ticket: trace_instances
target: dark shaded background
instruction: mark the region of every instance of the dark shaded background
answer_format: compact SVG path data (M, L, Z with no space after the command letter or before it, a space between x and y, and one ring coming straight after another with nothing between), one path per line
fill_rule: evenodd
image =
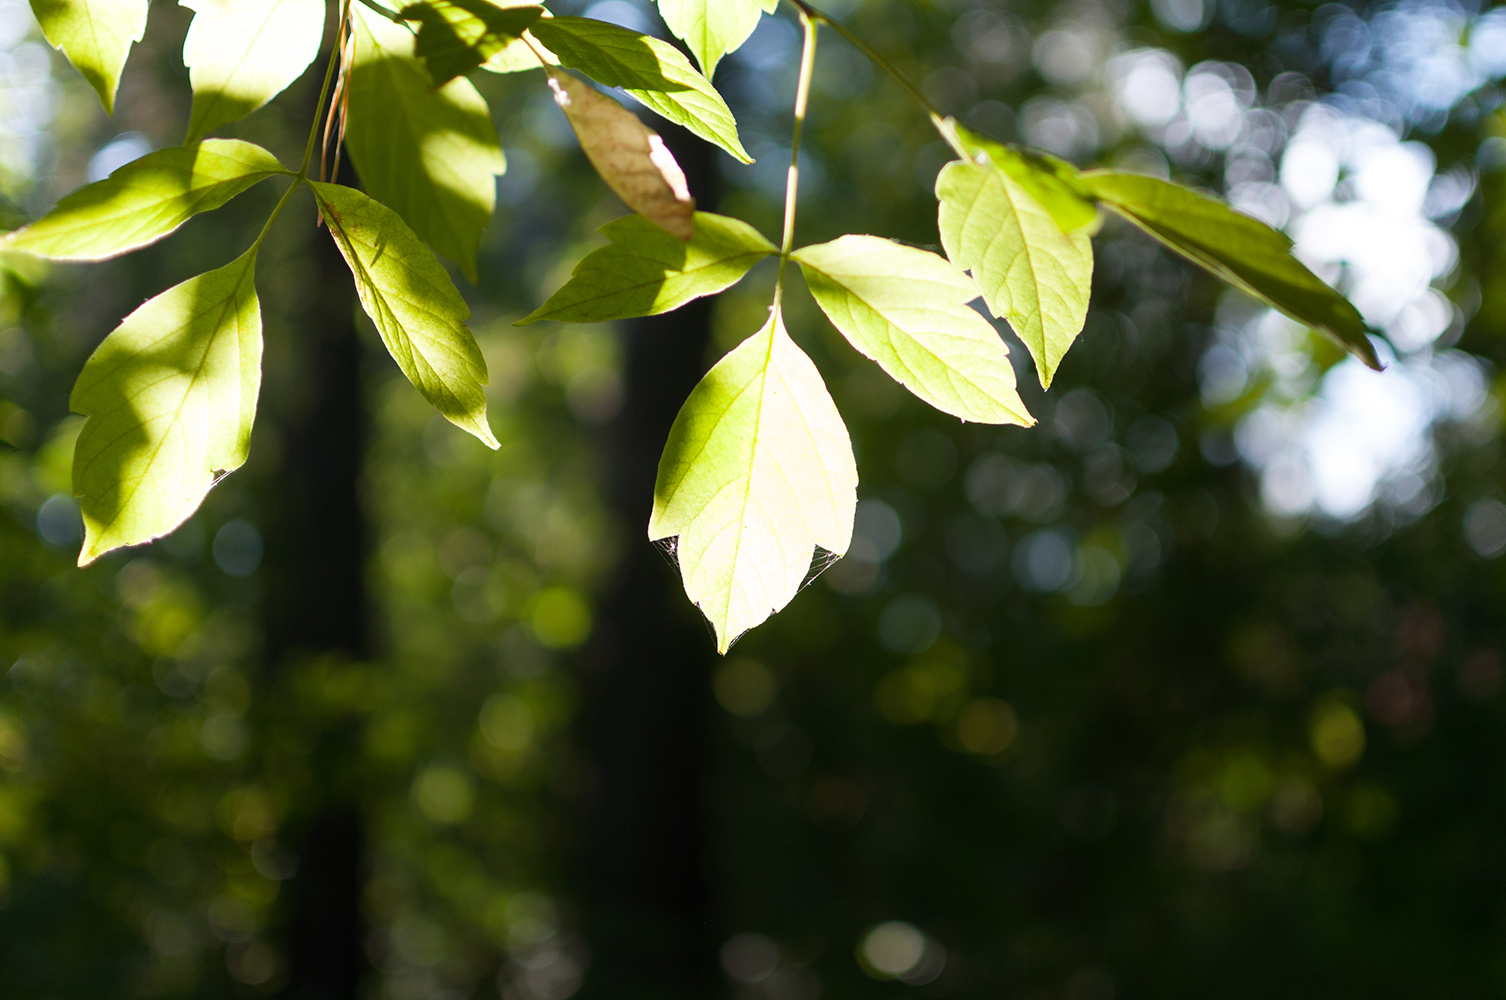
M1161 4L850 1L831 8L951 112L992 133L1221 190L1282 182L1283 144L1315 104L1427 146L1437 159L1429 211L1459 251L1435 283L1453 310L1441 335L1403 351L1405 364L1464 365L1484 394L1427 426L1428 451L1375 503L1345 517L1276 514L1248 436L1261 406L1299 418L1341 356L1311 338L1263 356L1239 300L1112 220L1098 237L1093 315L1047 397L1014 347L1037 429L963 426L904 396L839 340L797 286L787 312L852 427L864 499L853 553L721 661L666 558L642 538L658 447L680 403L709 363L761 323L774 276L767 263L736 291L669 316L611 327L516 326L621 210L590 173L537 77L483 78L511 162L471 299L492 376L493 455L433 414L383 355L306 203L287 213L262 254L268 367L252 456L173 537L77 571L67 390L89 350L138 301L239 251L278 194L267 186L125 261L83 268L0 263L0 995L19 998L288 996L412 999L1011 997L1488 997L1506 990L1506 785L1500 669L1506 531L1496 367L1502 351L1499 60L1471 41L1491 20L1472 7L1167 0ZM800 222L802 243L863 231L935 246L933 180L947 153L902 92L826 32L816 75ZM0 67L14 119L5 180L17 224L83 181L105 151L175 143L187 118L187 82L177 52L189 12L159 1L110 121L68 69L16 35ZM784 10L718 73L758 164L745 169L666 129L701 201L777 235L798 32ZM1248 87L1239 139L1221 144L1188 127L1198 93L1188 82L1177 121L1155 128L1126 116L1112 56L1151 50ZM235 133L283 152L299 149L314 95L307 79ZM1456 64L1474 69L1442 108L1417 96ZM588 13L657 27L644 6L614 1ZM1422 67L1398 38L1446 56ZM1363 187L1346 167L1338 200Z

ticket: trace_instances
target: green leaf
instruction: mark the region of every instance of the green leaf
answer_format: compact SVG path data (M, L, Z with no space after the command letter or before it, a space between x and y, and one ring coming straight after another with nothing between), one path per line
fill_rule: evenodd
M713 624L720 652L725 653L736 638L788 604L807 575L816 546L841 556L850 544L856 500L857 474L849 435L814 365L789 337L776 310L765 327L724 357L698 384L676 418L659 465L649 536L652 541L677 535L676 553L686 592Z
M968 129L949 118L942 124L953 130L959 141L977 163L993 165L1022 188L1047 211L1063 232L1071 234L1081 230L1097 230L1098 209L1082 182L1080 173L1070 164L1047 153L999 143Z
M353 274L359 299L394 359L411 382L449 420L494 449L500 447L487 422L485 392L487 369L479 348L465 322L471 312L439 261L395 212L357 190L340 185L310 182L323 218Z
M1031 425L1035 422L1020 399L1008 349L990 323L966 304L979 297L975 284L938 255L871 236L848 235L826 244L803 248L793 253L817 302L835 326L859 350L925 402L963 419L982 423Z
M57 260L97 261L121 254L164 238L196 214L218 208L253 185L273 175L290 175L267 150L250 143L226 139L210 139L194 146L174 147L151 153L121 167L104 180L89 185L65 197L52 212L35 222L0 239L0 250L20 251Z
M712 76L720 59L740 47L755 29L763 12L774 13L779 0L658 0L659 10L666 24L675 35L685 41L708 77Z
M604 86L620 88L663 117L717 145L743 163L753 162L739 141L735 119L719 93L679 50L665 42L613 24L579 17L557 17L539 20L530 30L555 53L565 67L578 70Z
M600 176L629 207L679 239L687 241L694 237L694 200L689 191L686 177L661 137L621 105L570 74L550 69L547 80L556 100L567 117L585 153Z
M755 229L740 220L699 211L694 217L695 235L689 242L682 241L637 214L609 222L600 230L612 243L589 254L575 266L571 279L537 310L519 322L519 326L545 319L569 322L594 322L659 314L675 309L693 299L719 292L738 282L760 259L779 251Z
M1007 319L1033 356L1043 388L1049 388L1060 361L1084 326L1089 304L1093 263L1091 240L1085 231L1067 236L1042 206L1006 173L993 167L958 160L943 168L936 181L941 241L951 261L960 268L970 269L994 315Z
M88 417L76 443L73 472L74 491L80 498L86 534L79 560L81 566L116 548L143 543L172 531L197 509L214 482L246 461L260 384L263 330L254 282L255 248L228 265L185 281L141 305L104 340L87 361L70 398L71 409Z
M1082 181L1093 195L1163 243L1214 274L1303 323L1330 334L1371 368L1380 369L1379 359L1366 336L1367 326L1356 308L1291 255L1292 240L1268 226L1213 199L1157 178L1109 171L1093 171L1082 174Z
M476 280L475 261L481 235L495 208L496 176L505 171L505 161L487 105L470 81L460 78L434 89L422 63L410 54L413 42L411 33L358 5L354 7L355 58L350 77L346 144L367 193L397 212L436 251L456 261L470 280Z
M259 109L302 75L318 54L325 26L326 6L324 0L180 0L181 5L196 11L184 43L183 60L189 69L194 97L186 142L197 141L219 126L237 120Z
M148 0L31 0L31 7L49 43L63 52L96 91L107 113L113 114L115 96L131 45L143 38L148 10Z
M521 37L526 29L543 14L543 8L536 5L506 6L487 0L423 0L403 8L400 14L403 19L418 22L419 28L413 54L424 61L435 84L440 86L458 76L466 75L488 61Z

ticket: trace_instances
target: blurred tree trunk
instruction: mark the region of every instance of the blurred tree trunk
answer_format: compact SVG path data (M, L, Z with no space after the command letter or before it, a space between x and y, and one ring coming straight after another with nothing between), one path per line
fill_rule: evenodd
M584 996L629 1000L638 997L705 999L716 984L716 951L707 863L704 784L707 743L708 674L714 648L707 628L685 597L676 572L642 534L648 521L659 454L678 409L703 373L710 330L711 299L700 299L672 313L628 323L624 403L607 436L610 502L632 534L616 586L603 605L586 723L595 763L596 782L587 820L585 858L587 925L592 962ZM679 129L661 128L703 210L714 209L718 179L715 149Z
M273 489L267 539L267 657L275 673L271 685L284 702L295 697L289 671L303 669L319 659L360 660L369 657L368 598L365 582L366 528L359 490L366 422L361 389L361 345L355 325L355 299L349 272L334 243L322 229L310 245L311 297L301 315L293 318L295 348L289 358L300 374L297 411L282 414L283 463ZM319 722L305 738L311 741L310 765L317 797L291 831L298 869L290 883L285 946L290 968L285 996L299 1000L356 1000L365 971L363 904L365 843L358 796L346 766L358 751L354 721ZM341 168L342 181L353 177L347 161Z

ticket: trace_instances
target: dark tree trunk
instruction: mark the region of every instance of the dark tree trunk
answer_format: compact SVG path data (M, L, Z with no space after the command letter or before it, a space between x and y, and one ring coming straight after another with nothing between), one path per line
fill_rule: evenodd
M302 315L292 318L295 344L289 358L299 371L292 412L284 412L281 431L285 455L269 506L266 585L267 654L277 698L292 698L290 674L316 658L363 659L369 657L365 523L359 492L365 425L361 383L361 345L355 326L355 299L350 275L332 240L321 230L310 249L312 297ZM285 996L299 1000L356 1000L367 968L361 903L364 889L364 829L356 789L350 787L348 764L358 751L356 725L339 722L309 734L317 800L293 823L291 847L298 857L298 870L289 885L286 949L290 970Z
M704 370L711 315L710 300L702 299L674 312L629 323L624 405L608 434L611 499L621 519L634 533L615 591L604 604L587 719L598 779L588 815L585 858L587 925L593 961L584 996L626 1000L643 997L705 1000L716 983L716 947L707 872L704 766L707 755L708 674L714 649L709 631L684 596L677 574L641 534L649 519L658 457L675 415ZM713 208L716 197L716 150L676 129L664 129L664 138L683 168L702 209Z

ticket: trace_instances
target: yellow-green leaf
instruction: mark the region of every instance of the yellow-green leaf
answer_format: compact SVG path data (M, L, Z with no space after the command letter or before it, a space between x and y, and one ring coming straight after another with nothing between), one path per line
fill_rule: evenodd
M465 323L471 312L438 260L395 212L358 191L341 185L311 182L322 217L352 271L360 301L401 370L443 416L494 449L500 447L487 422L485 392L487 369L479 347Z
M982 423L1030 425L1034 423L1017 392L1015 375L1007 347L992 326L967 304L979 296L975 284L938 255L871 236L848 235L826 244L803 248L793 253L817 302L839 331L860 351L925 402L963 419Z
M1044 208L1063 231L1070 234L1081 230L1096 231L1099 221L1098 208L1082 182L1080 172L1070 164L1048 153L998 142L964 127L948 117L941 124L956 136L958 141L977 163L994 166L1010 178Z
M664 118L721 147L744 164L752 162L738 138L736 121L720 94L680 51L668 43L616 25L581 17L558 17L540 20L529 30L557 55L562 65L579 71L606 87L619 87Z
M1110 171L1085 172L1081 179L1093 195L1163 243L1214 274L1303 323L1326 332L1373 369L1382 367L1366 335L1367 326L1356 308L1291 254L1292 240L1268 226L1209 197L1157 178Z
M317 55L325 28L326 6L324 0L179 0L182 5L196 11L184 43L183 60L189 71L194 96L186 142L195 142L217 128L259 109L302 75Z
M215 209L268 176L291 174L268 151L251 143L226 139L211 139L192 146L174 147L148 154L117 169L107 178L85 187L64 198L54 210L36 222L0 238L0 250L16 250L57 260L97 261L121 254L164 238L196 214Z
M779 0L658 0L659 10L666 24L675 35L686 42L708 78L712 76L721 58L739 48L755 29L763 12L774 13Z
M673 424L659 467L648 537L653 540L677 536L676 553L686 592L713 624L720 652L726 652L736 638L785 606L796 595L818 547L836 555L845 554L851 538L856 500L857 471L848 433L813 363L789 338L776 311L764 328L725 356L697 385Z
M936 178L936 194L940 203L939 228L943 246L954 264L971 272L994 315L1007 319L1034 359L1042 386L1049 387L1061 360L1084 326L1090 300L1093 257L1090 237L1082 230L1067 236L1042 206L1008 174L990 165L959 161L947 165Z
M96 91L107 113L113 114L115 97L131 45L143 37L148 11L148 0L31 0L31 7L49 43L63 52Z
M600 230L612 243L589 254L576 265L570 280L536 311L520 321L519 325L547 319L568 322L593 322L660 314L674 309L695 298L719 292L739 281L756 263L777 250L760 232L740 220L698 211L694 217L694 238L686 243L640 216L632 215L608 223Z
M172 531L196 510L215 481L246 461L259 390L262 349L261 320L254 284L255 249L227 265L183 282L143 304L102 342L86 363L71 396L71 408L87 416L75 448L73 479L87 532L78 564L85 565L112 549L143 543Z
M435 89L422 63L412 55L413 34L359 5L354 6L355 57L349 81L350 95L346 144L367 193L398 213L434 250L456 261L471 280L475 281L475 261L481 235L495 208L496 177L506 169L501 147L486 103L469 80L457 79Z

